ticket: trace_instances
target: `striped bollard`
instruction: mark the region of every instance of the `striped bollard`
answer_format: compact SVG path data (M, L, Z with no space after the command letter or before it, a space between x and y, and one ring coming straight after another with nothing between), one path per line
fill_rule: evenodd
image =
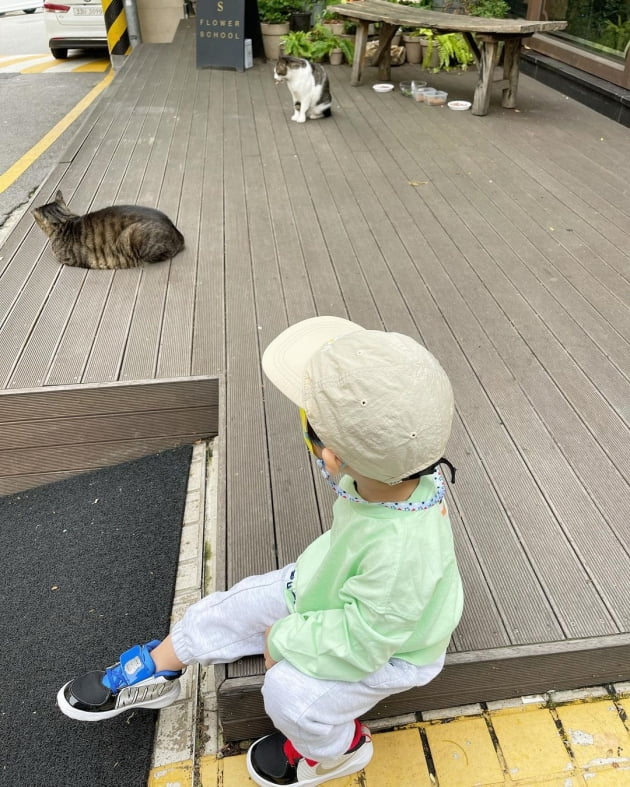
M128 31L126 15L123 0L101 0L103 9L107 35L108 47L113 68L116 69L122 67L125 61L126 56L131 52L131 45Z

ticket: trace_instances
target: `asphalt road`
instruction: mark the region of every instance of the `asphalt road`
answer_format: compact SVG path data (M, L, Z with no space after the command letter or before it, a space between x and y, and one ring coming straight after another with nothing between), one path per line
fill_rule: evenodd
M105 77L103 72L78 73L74 72L54 73L48 70L37 73L20 73L18 64L2 67L9 60L26 55L50 55L42 10L30 15L14 12L0 17L0 178L5 173L41 140L80 101ZM27 208L35 192L61 157L84 115L73 122L47 150L36 157L28 168L0 194L0 245ZM83 63L88 56L77 53Z

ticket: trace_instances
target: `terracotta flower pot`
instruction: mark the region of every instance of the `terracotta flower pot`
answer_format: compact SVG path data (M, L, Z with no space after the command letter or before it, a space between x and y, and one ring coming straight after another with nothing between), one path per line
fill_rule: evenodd
M406 59L411 64L419 64L422 60L422 45L419 37L415 36L402 36L406 51Z
M342 64L343 60L343 53L341 49L334 49L329 54L329 60L331 65L338 65Z
M278 24L261 23L261 30L263 41L264 54L267 59L276 60L280 57L281 41L281 36L288 34L290 29L289 22Z

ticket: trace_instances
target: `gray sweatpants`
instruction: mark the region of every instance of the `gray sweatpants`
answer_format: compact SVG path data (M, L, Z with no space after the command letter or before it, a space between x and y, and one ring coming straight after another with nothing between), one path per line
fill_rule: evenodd
M283 659L266 672L262 691L266 711L277 729L287 736L304 756L319 761L334 759L347 751L354 734L354 719L361 717L380 700L413 687L427 684L441 671L444 661L444 654L432 664L419 667L399 659L392 659L380 669L357 682L317 679L304 674ZM176 654L183 663L217 664L233 662L245 656L264 653L264 630L289 613L283 592L291 580L294 563L280 570L244 579L225 592L212 593L187 609L181 621L174 625L171 635Z

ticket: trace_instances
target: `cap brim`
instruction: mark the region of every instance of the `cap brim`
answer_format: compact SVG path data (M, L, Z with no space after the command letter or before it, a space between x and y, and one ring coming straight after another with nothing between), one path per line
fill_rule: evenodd
M281 333L271 342L263 353L262 366L265 373L274 385L298 407L303 407L303 383L306 369L313 354L324 345L338 337L365 329L349 320L332 316L319 316L302 321L291 326Z

